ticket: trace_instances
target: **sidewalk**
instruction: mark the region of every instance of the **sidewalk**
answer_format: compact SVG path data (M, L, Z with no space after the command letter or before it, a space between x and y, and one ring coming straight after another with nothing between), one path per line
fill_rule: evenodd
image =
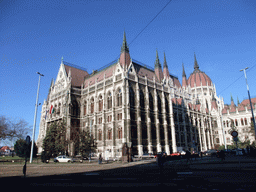
M199 158L195 160L188 161L184 159L177 161L172 161L167 163L168 166L174 166L175 171L176 170L198 170L203 171L201 170L208 171L256 171L256 158L247 157L241 156L233 156L229 157L226 157L223 161L219 158L213 157L207 157Z

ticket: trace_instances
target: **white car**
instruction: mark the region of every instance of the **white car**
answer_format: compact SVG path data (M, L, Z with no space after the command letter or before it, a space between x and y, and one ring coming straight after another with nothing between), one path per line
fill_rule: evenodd
M64 155L60 155L62 156L59 156L55 158L54 157L54 162L72 162L74 161L70 158Z

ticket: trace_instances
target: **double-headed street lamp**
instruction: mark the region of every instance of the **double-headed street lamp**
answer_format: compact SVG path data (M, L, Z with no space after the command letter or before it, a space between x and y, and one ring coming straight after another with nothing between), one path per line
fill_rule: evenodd
M246 68L240 70L240 71L244 71L245 78L246 80L247 89L250 103L251 111L252 115L252 119L254 127L255 133L255 138L256 136L256 132L255 117L254 116L252 104L250 96L249 87L247 81L246 70L250 67L246 67Z
M30 159L30 163L32 163L33 155L34 142L35 132L36 122L37 114L38 102L39 92L40 84L40 80L41 76L45 76L44 75L38 72L36 73L39 74L39 78L38 85L37 95L35 109L34 119L33 132L32 139L31 148Z

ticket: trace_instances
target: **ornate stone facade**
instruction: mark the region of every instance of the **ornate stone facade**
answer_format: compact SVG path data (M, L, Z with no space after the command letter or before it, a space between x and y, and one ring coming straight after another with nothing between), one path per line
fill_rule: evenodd
M190 150L203 151L209 149L214 148L216 144L222 144L223 140L221 120L221 112L224 107L223 99L217 97L215 86L207 75L200 70L195 56L194 61L194 71L187 80L184 68L183 70L182 86L177 77L169 73L168 67L165 55L162 69L157 51L156 55L155 68L149 67L131 58L124 33L123 45L121 49L121 54L119 59L105 66L89 75L86 71L62 61L56 81L51 84L48 97L45 101L42 107L39 135L37 142L40 153L43 139L45 136L47 127L51 122L67 118L67 138L70 142L68 151L71 156L78 153L72 144L72 133L77 129L85 129L90 130L97 143L97 152L102 153L103 157L107 153L112 157L120 157L122 152L122 147L124 143L131 144L133 153L140 155L147 153L165 152L168 154L182 150ZM56 109L56 113L50 114L46 112L52 106Z

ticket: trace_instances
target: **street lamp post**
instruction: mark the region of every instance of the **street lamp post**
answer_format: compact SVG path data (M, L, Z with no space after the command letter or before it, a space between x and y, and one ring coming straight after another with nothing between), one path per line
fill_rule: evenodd
M30 163L32 163L33 156L34 140L35 134L36 120L37 116L38 100L39 94L40 84L40 80L41 76L45 76L44 75L39 73L38 71L37 74L39 74L39 78L38 85L37 95L35 109L34 119L33 132L32 139L31 148L30 159Z
M249 67L244 68L246 69L242 69L239 71L244 71L245 78L247 87L248 95L250 103L251 110L252 116L253 126L254 124L255 138L256 136L256 128L254 115L253 110L252 104L250 96L249 87L247 81L246 71Z

